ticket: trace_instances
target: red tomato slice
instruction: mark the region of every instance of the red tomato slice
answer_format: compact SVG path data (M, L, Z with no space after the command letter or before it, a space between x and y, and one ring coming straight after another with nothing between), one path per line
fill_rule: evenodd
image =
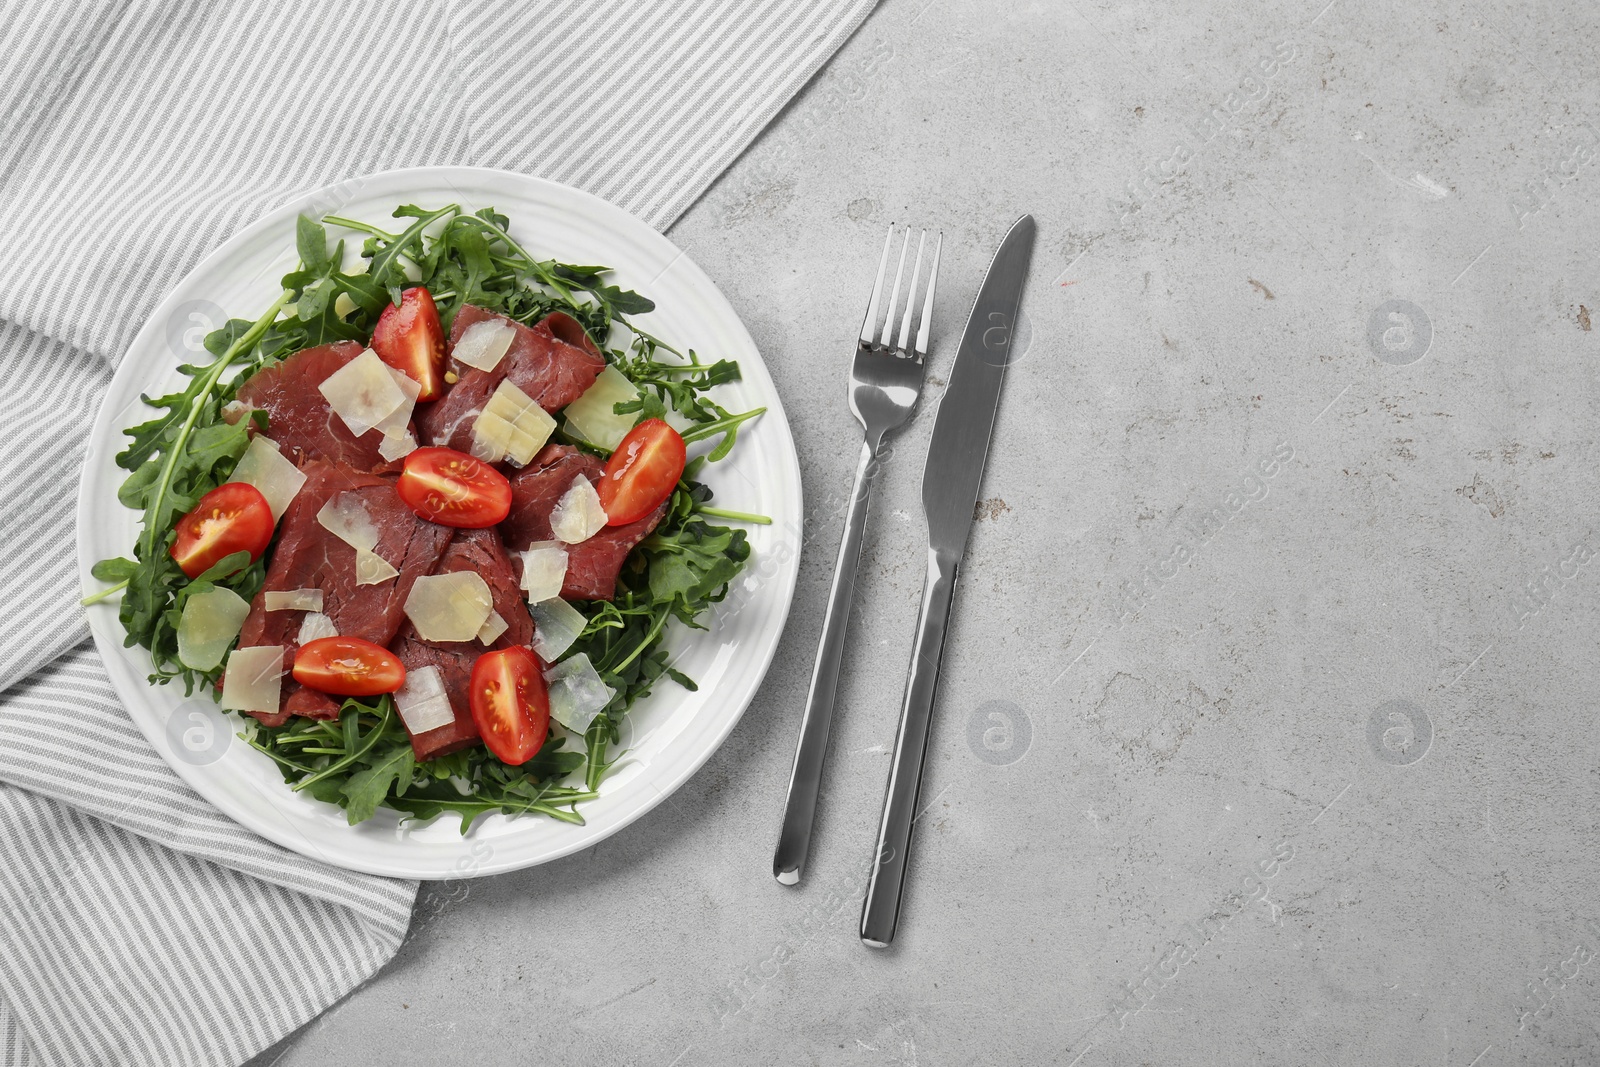
M547 738L549 722L549 699L545 681L536 658L525 648L514 646L507 649L482 654L475 663L470 678L470 708L480 735L491 752L504 763L515 766L525 763L539 751Z
M390 305L383 310L374 331L370 346L386 364L408 375L421 384L418 402L437 399L444 390L443 376L445 337L433 298L425 287L418 286L404 291L400 305Z
M686 462L686 446L678 432L661 419L650 419L638 424L627 434L609 459L597 491L611 526L624 525L641 519L670 496L684 470Z
M207 493L176 525L176 539L168 551L186 575L193 580L229 554L241 551L248 551L252 562L260 558L270 543L275 525L270 507L260 491L248 483L228 482Z
M397 486L398 495L420 518L443 525L458 528L479 528L492 526L503 520L510 511L512 492L508 479L490 465L467 454L443 447L417 448L407 455Z
M304 686L328 694L358 697L393 692L404 684L406 670L394 654L372 642L356 637L335 636L313 640L300 647L296 653L292 672L294 679Z

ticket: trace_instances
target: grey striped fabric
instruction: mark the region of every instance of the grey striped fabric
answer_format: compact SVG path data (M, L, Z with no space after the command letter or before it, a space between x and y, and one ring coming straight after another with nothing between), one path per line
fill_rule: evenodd
M664 229L708 186L861 21L874 0L683 0L667 3L572 0L563 3L461 2L224 4L175 1L55 5L12 2L0 28L0 247L29 253L0 257L0 318L114 360L171 283L228 234L296 193L357 174L403 166L454 163L507 168L562 181L598 194Z
M157 300L202 256L250 220L310 188L380 169L447 162L507 168L564 181L605 197L664 229L700 194L857 27L875 0L685 0L672 4L594 0L533 4L501 0L252 4L167 0L0 0L0 478L14 502L0 513L0 944L0 1066L239 1063L313 1017L389 960L405 934L416 885L336 871L252 837L190 792L138 734L110 690L78 609L73 515L83 440L113 366Z
M404 936L415 885L334 870L248 835L182 785L140 736L117 702L92 647L80 647L8 691L0 729L0 806L6 862L0 874L0 997L25 1023L33 1054L43 1063L211 1063L241 1060L314 1015L390 958Z

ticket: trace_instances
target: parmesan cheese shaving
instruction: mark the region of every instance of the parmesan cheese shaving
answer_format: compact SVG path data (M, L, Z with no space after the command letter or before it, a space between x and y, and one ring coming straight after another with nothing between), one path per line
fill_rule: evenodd
M301 610L321 613L324 605L324 595L322 589L302 588L288 591L267 591L263 593L263 607L265 611L288 610Z
M210 671L219 665L230 644L237 638L250 608L250 603L226 587L216 586L207 591L191 595L186 599L177 630L178 659L186 666L201 671Z
M486 646L490 645L502 635L509 627L508 622L497 612L492 611L477 634L477 638L480 643Z
M556 539L574 545L586 540L605 527L608 520L595 488L586 476L580 474L574 478L573 483L557 502L551 513L550 523Z
M330 498L318 512L317 521L325 528L358 551L375 549L378 538L378 532L365 505L353 491L347 491Z
M284 648L280 646L256 646L236 649L228 656L223 688L219 704L222 709L250 712L275 713L279 710L282 677L284 673Z
M376 584L393 578L398 575L397 569L376 553L367 549L356 549L356 565L357 585L362 586Z
M252 439L235 467L230 481L249 483L260 491L270 507L275 521L280 518L306 481L306 476L290 461L282 455L277 445L270 439L258 434Z
M587 625L588 619L567 601L558 596L530 605L530 613L536 625L532 648L543 661L552 662L565 653L583 632Z
M385 365L386 369L404 396L404 401L387 416L373 427L386 438L409 435L409 426L415 402L421 391L421 384L405 373L395 368Z
M296 644L302 646L314 640L329 637L338 636L338 630L329 616L320 612L308 612L304 618L296 638Z
M491 318L474 323L466 329L451 351L451 356L461 363L486 372L494 370L500 363L516 336L516 330L509 322L498 318Z
M417 442L411 431L408 429L397 435L387 435L382 438L378 450L381 457L386 460L391 462L407 455L418 447Z
M614 411L615 404L639 399L639 392L632 382L614 366L607 366L585 393L566 407L563 413L569 428L590 443L613 451L641 416L638 411L619 416Z
M473 439L470 452L475 457L490 463L508 459L517 466L525 466L544 445L556 426L555 420L511 381L504 379L496 389L473 425Z
M448 725L454 721L454 713L443 685L442 674L436 665L407 670L404 684L393 696L395 707L407 729L415 736Z
M549 688L550 713L561 725L577 733L585 732L594 719L617 692L604 683L585 654L581 653L554 665L544 674Z
M419 577L414 584L405 604L405 612L424 640L442 642L464 642L476 639L492 611L492 594L481 576L471 570Z
M521 555L523 564L521 586L531 604L559 596L563 586L568 565L568 555L565 545L557 541L533 542Z
M388 367L370 347L318 385L319 390L354 435L359 437L380 424L406 402L406 394L395 380Z

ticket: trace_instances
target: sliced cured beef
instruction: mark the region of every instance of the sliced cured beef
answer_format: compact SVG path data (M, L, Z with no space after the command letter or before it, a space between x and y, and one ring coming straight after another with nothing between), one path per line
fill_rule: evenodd
M317 588L323 592L323 613L328 615L339 633L387 645L395 636L404 620L404 604L417 577L431 572L450 542L452 530L420 519L398 499L393 480L354 470L344 465L311 461L303 468L308 478L285 514L261 592L255 598L241 631L239 647L282 644L286 650L285 670L290 669L305 611L265 611L264 592ZM349 491L366 507L379 536L374 550L400 572L393 578L367 585L357 585L355 549L320 525L316 516L328 499ZM279 717L257 715L266 725L279 725L294 713L325 719L336 716L338 702L308 694L286 675Z
M579 474L598 484L605 465L596 457L565 445L547 445L528 466L511 477L513 500L508 517L499 525L507 548L518 554L533 542L553 539L549 516L556 503ZM609 600L614 597L617 577L629 552L656 528L666 511L665 501L646 517L624 526L608 526L584 542L567 546L568 568L560 596L569 599ZM521 557L516 555L512 558L520 581Z
M362 344L346 341L305 349L255 374L240 386L236 399L243 405L266 412L268 420L267 434L298 467L314 461L337 462L361 471L380 471L397 467L378 454L382 436L376 429L356 438L319 391L319 386L363 351Z
M518 577L497 533L493 529L455 530L455 536L432 573L440 574L467 570L481 575L491 590L494 610L509 624L505 632L486 649L480 642L433 642L423 639L407 620L390 647L408 671L431 666L438 668L456 721L410 737L417 760L427 760L471 746L479 741L479 734L470 711L470 674L477 657L486 651L531 643L534 625L522 597Z
M623 526L608 526L584 542L568 547L568 567L561 594L566 599L612 600L615 595L617 580L628 554L654 530L665 514L668 505L665 501L645 517Z
M555 504L571 485L576 476L583 475L598 485L605 466L599 458L567 445L549 444L542 449L527 466L510 477L513 499L507 518L498 525L508 550L516 554L524 550L533 542L553 539L550 516Z
M549 315L529 331L530 337L519 336L508 351L505 363L509 380L547 411L555 412L576 400L589 389L606 365L604 358L578 322L564 313L557 312ZM543 340L547 335L553 343L546 344Z
M340 699L303 686L289 678L287 680L294 688L283 700L279 714L286 717L300 716L315 719L331 720L337 718L344 701Z
M561 341L568 345L581 349L603 364L604 358L599 348L581 324L571 316L563 312L552 312L541 322ZM589 387L586 382L581 389L564 403L569 403ZM604 366L595 371L596 377Z
M470 367L450 357L447 363L448 374L456 376L440 398L417 407L416 426L419 442L424 445L454 448L458 451L470 453L475 421L504 377L506 366L504 358L491 372ZM456 343L468 325L492 316L471 305L464 305L456 315L449 341L449 350L453 351Z
M451 352L469 326L491 319L510 324L516 335L503 358L493 371L483 371L450 359L449 369L457 378L440 399L420 409L417 422L423 443L470 453L474 421L502 381L508 379L547 411L554 412L580 397L604 369L606 360L578 322L563 313L553 313L531 327L473 305L463 305L453 321L449 343Z

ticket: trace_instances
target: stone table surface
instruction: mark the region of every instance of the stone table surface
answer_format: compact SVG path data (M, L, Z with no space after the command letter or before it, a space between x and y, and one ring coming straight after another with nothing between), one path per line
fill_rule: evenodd
M666 805L586 853L516 874L422 888L411 936L377 978L255 1064L1243 1064L1558 1064L1600 1062L1600 866L1597 862L1594 653L1600 622L1600 531L1596 524L1600 269L1599 7L1575 2L1283 0L1190 4L887 0L769 130L670 232L745 317L793 420L807 503L799 586L782 645L761 692L725 746ZM1009 222L1026 211L1040 224L1019 358L1010 372L953 623L900 937L889 951L866 950L855 935L924 571L919 483L933 405L985 264ZM859 439L842 390L853 334L888 223L942 227L945 255L927 402L886 465L870 525L816 847L804 885L775 885L769 861Z

